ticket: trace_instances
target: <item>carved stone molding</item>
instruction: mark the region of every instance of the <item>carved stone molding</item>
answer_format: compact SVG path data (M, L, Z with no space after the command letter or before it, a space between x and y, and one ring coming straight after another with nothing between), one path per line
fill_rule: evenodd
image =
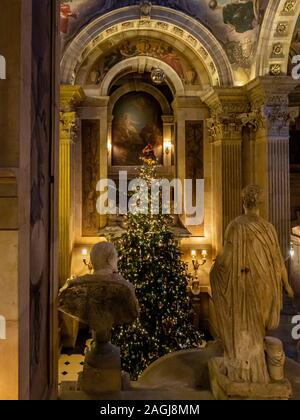
M283 10L283 14L294 14L296 10L297 2L297 0L287 0L284 6Z
M66 85L62 85L60 89L60 105L61 111L66 112L73 111L86 97L83 90L81 86Z
M247 87L251 104L252 113L256 114L256 118L260 122L258 127L261 128L265 127L269 130L268 135L273 136L288 136L289 130L289 122L294 118L289 107L289 93L293 91L297 84L296 82L289 77L284 76L276 78L278 79L274 83L274 78L259 78L250 83Z
M149 1L145 0L140 3L140 14L141 20L149 20L151 19L152 3Z
M250 109L250 105L246 94L245 93L243 88L224 89L220 88L210 89L201 99L209 106L211 113L211 118L207 120L207 125L210 136L213 141L222 140L241 140L241 131L243 126L242 122L241 115L249 113Z
M63 142L65 141L70 142L74 142L77 136L78 132L78 127L79 127L75 112L60 112L60 141Z
M241 141L243 137L241 137L243 125L238 113L234 118L230 118L214 117L207 120L207 126L210 137L213 142L218 141Z
M251 112L242 114L239 115L240 122L241 120L242 127L246 127L254 131L256 131L264 126L264 120L261 112L253 111L255 112Z

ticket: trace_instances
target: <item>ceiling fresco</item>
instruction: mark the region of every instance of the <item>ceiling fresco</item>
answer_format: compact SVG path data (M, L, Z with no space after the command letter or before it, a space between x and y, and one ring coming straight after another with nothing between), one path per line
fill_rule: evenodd
M252 64L254 60L259 32L265 11L268 4L269 0L152 0L152 4L164 6L179 10L195 18L207 26L223 45L234 70L244 71L246 74L250 74ZM75 34L79 32L86 24L94 18L114 9L127 6L140 4L140 0L61 0L61 32L63 45L69 42Z
M109 70L115 65L126 59L141 56L147 56L159 59L172 67L184 83L188 85L191 85L199 82L196 70L189 63L184 56L171 46L163 41L151 40L144 38L140 38L132 40L127 40L122 42L97 60L92 69L86 82L88 84L100 84Z
M292 61L291 63L292 57L294 57L296 55L300 55L300 16L299 14L298 18L293 36L291 46L290 53L289 68L289 72L291 72L292 68Z

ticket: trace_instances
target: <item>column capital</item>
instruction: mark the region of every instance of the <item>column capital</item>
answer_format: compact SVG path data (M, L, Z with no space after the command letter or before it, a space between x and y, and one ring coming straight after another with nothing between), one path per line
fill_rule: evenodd
M169 125L173 125L175 120L173 115L162 115L162 118L163 124Z
M77 135L78 129L78 125L77 121L76 112L60 112L60 140L61 144L66 143L72 143Z
M280 76L276 77L266 76L264 77L259 77L248 84L246 88L248 92L251 104L252 112L256 117L259 127L268 129L270 136L288 137L289 133L289 123L296 118L295 113L295 109L289 109L289 95L296 87L299 84L289 76Z
M278 104L279 101L286 101L289 95L299 84L299 82L294 80L291 76L265 76L263 77L259 77L250 82L246 87L252 107L253 108L267 104Z
M202 97L203 102L206 103L210 109L212 117L221 117L227 119L234 119L237 114L249 112L250 106L248 98L244 88L240 87L236 87L224 88L217 87L215 88L210 88Z
M73 85L61 85L60 90L60 106L62 111L66 112L73 111L75 107L79 105L86 97L86 96L81 86Z
M242 87L238 87L234 88L210 88L202 98L210 109L211 114L211 118L207 120L208 128L211 137L213 141L232 141L237 142L241 141L241 132L245 118L241 117L249 114L250 108L250 104L247 95Z

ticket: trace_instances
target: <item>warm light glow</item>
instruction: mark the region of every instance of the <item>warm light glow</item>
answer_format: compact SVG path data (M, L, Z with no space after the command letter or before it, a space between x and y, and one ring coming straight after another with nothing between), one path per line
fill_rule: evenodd
M291 243L290 250L290 255L292 259L295 255L294 245L295 244Z
M85 247L82 251L82 255L83 257L87 257L88 253L88 251Z
M110 140L109 140L107 145L108 149L108 153L111 154L112 152L112 144Z
M207 250L203 250L202 253L202 257L204 258L208 257L206 256L208 255Z
M171 152L172 148L172 144L171 141L167 140L165 140L164 143L164 151L167 155Z
M191 256L194 258L196 258L197 254L197 251L196 250L192 250L191 252Z

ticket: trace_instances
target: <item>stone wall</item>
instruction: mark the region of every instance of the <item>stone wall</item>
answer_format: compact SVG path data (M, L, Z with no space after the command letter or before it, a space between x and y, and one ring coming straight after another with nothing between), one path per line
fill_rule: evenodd
M54 284L56 261L53 244L56 239L54 227L56 216L49 203L56 204L52 175L56 169L55 158L56 154L55 148L56 112L54 105L56 97L54 86L55 63L52 56L56 38L55 27L56 11L54 2L47 0L2 0L0 20L0 52L6 58L7 69L6 80L0 80L0 248L1 255L0 264L0 308L1 326L0 349L0 399L36 399L50 396L52 389L57 389L54 375L55 344L52 339L55 321L54 312L54 298L57 292Z

